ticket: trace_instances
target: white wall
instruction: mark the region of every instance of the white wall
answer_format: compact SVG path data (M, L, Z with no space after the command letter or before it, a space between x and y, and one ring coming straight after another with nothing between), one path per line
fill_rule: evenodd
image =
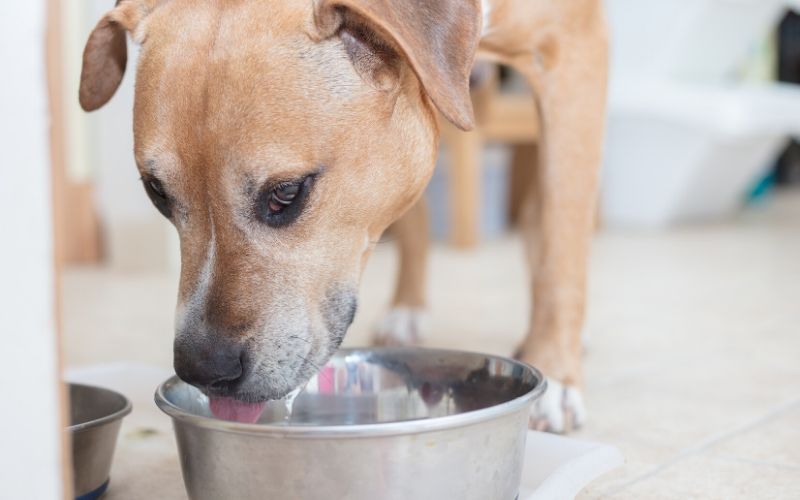
M73 180L90 179L94 184L95 200L104 231L105 247L110 265L122 270L145 271L177 270L179 265L177 236L174 230L152 206L141 185L133 154L132 116L135 73L138 56L138 47L129 41L128 67L121 86L109 103L99 110L88 114L82 111L78 105L77 92L84 44L94 26L114 5L113 0L60 0L64 14L65 43L63 48L65 73L66 109L69 122L68 168Z
M59 416L57 358L53 318L53 262L51 238L50 171L44 53L45 1L36 0L21 2L0 2L0 64L5 75L0 81L0 147L3 163L0 169L0 314L3 320L0 326L0 497L7 498L55 499L61 497L60 428Z
M800 4L797 0L604 0L611 30L612 52L612 77L638 77L678 78L683 80L713 82L738 79L748 58L748 53L759 46L789 8Z

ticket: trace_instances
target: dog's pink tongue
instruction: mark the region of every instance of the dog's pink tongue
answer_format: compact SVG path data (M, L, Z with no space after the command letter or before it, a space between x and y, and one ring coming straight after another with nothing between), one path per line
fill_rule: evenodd
M266 402L254 403L244 402L232 398L222 397L221 398L211 397L209 401L210 410L215 417L221 419L243 423L253 423L257 422L265 406Z

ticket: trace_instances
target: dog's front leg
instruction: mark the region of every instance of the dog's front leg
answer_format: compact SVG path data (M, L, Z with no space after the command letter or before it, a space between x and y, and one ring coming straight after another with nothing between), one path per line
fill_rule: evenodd
M537 187L536 237L529 238L532 279L533 306L528 335L518 350L520 358L540 368L549 379L550 389L536 405L532 418L532 427L558 432L565 432L581 424L585 416L581 394L582 380L582 333L585 311L586 281L589 247L594 226L604 123L607 69L607 42L602 18L569 32L562 31L543 37L529 67L519 67L529 78L538 100L542 130L541 157Z
M396 242L399 253L399 264L395 291L390 310L376 327L374 338L375 343L381 345L414 345L420 342L427 324L426 297L426 280L429 243L429 220L427 204L423 197L405 214L390 227L389 234Z

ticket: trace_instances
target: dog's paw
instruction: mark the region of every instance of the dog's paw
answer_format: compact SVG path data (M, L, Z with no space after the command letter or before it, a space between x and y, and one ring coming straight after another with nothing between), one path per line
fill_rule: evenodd
M373 339L374 345L391 346L403 346L418 345L421 341L426 331L428 320L426 311L420 308L414 308L398 306L391 309L375 328Z
M548 378L546 391L534 404L531 410L529 425L530 429L562 434L580 428L586 419L586 412L581 391L576 387L563 384L555 380Z

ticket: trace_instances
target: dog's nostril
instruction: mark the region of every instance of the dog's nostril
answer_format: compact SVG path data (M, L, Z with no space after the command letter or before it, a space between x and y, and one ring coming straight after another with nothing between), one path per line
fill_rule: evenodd
M244 372L243 363L243 350L239 343L216 341L201 344L197 343L185 344L176 343L175 350L175 370L177 375L187 383L200 387L208 387L223 388L242 377Z

